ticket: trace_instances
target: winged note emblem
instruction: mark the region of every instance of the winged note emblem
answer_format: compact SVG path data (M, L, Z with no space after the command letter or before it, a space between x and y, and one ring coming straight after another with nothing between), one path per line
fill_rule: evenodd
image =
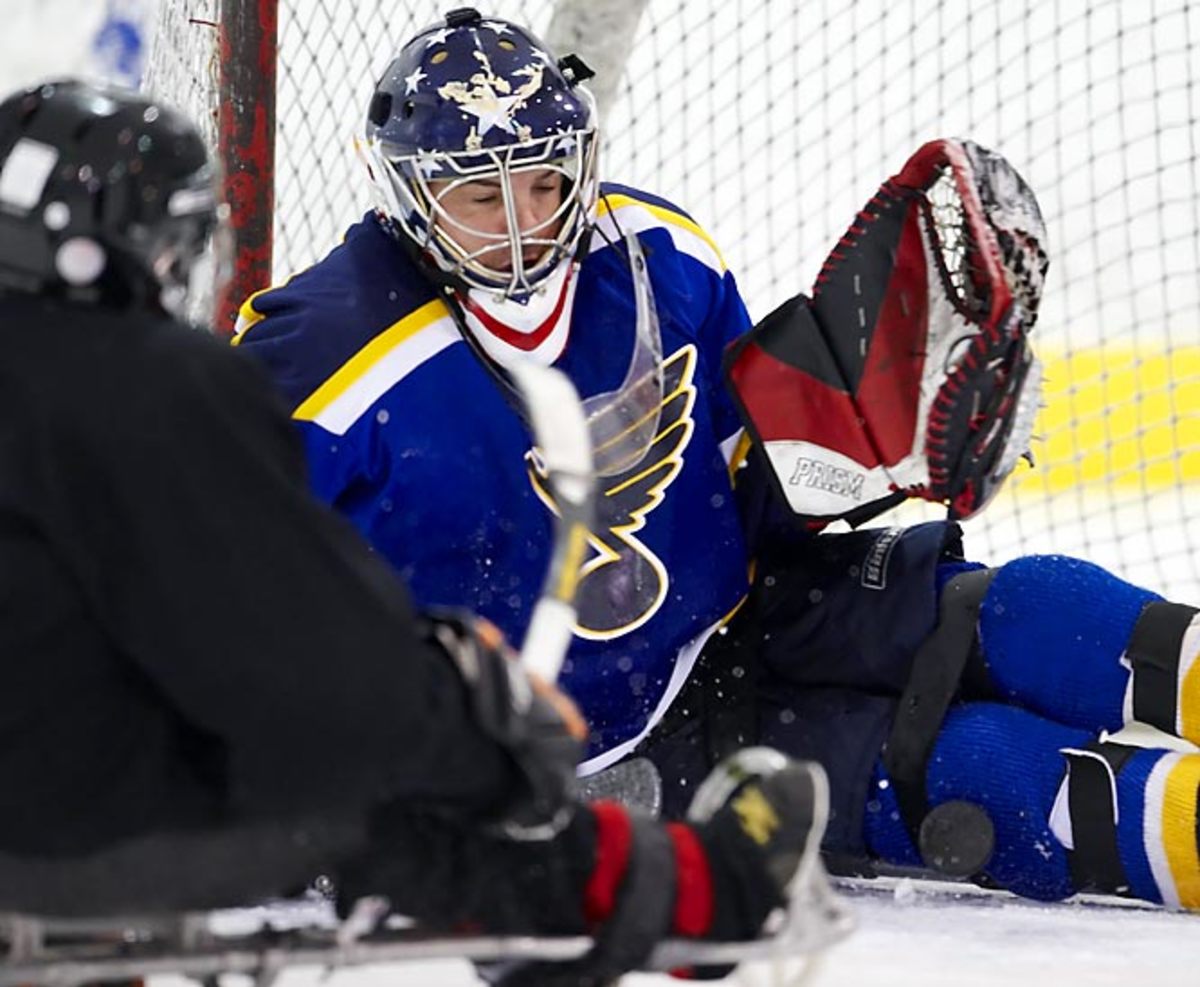
M658 430L645 456L623 473L604 477L596 499L596 519L588 541L594 552L581 569L577 598L578 615L575 633L581 637L600 640L621 636L644 624L658 611L667 594L670 580L665 564L638 537L649 516L664 500L668 489L681 470L694 427L692 412L696 394L693 382L696 360L696 347L688 345L673 353L663 364L664 383ZM527 470L535 490L551 510L558 511L544 483L545 475L534 450L526 455Z

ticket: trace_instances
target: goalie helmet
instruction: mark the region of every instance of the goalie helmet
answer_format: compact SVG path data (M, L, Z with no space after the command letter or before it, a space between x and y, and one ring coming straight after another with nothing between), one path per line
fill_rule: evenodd
M193 126L180 114L131 91L63 79L18 92L0 104L0 286L117 307L160 307L181 317L198 259L204 254L219 215L206 148Z
M385 225L414 251L439 281L463 289L479 288L518 298L536 289L575 253L587 229L596 199L596 117L592 96L580 83L592 74L574 55L557 61L537 38L516 24L460 8L409 41L383 73L371 100L362 148ZM472 228L452 216L442 203L453 190L481 178L498 184L507 216L507 229L501 233ZM533 229L518 229L513 192L514 174L549 168L562 178L562 201L555 212Z

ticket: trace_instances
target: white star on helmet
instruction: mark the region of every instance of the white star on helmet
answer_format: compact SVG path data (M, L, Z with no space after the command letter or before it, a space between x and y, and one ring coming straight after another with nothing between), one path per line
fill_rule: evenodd
M414 93L418 88L420 82L428 77L418 65L414 72L405 77L405 95Z

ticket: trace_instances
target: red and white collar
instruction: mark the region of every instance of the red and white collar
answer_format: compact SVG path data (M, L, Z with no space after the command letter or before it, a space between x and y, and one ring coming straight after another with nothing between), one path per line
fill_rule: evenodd
M522 359L532 359L544 365L552 364L562 352L568 339L574 296L578 281L576 276L578 264L567 260L544 281L537 291L522 302L479 289L455 293L465 316L466 326L488 356L503 367Z

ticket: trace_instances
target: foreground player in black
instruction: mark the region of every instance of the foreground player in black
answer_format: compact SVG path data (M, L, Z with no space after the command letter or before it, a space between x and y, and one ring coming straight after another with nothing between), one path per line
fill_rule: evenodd
M596 934L598 945L583 973L597 982L640 963L663 935L753 939L806 850L813 852L814 774L799 764L750 780L702 826L661 825L612 805L579 806L568 795L584 727L568 700L550 686L528 680L499 637L468 615L426 620L413 613L402 588L351 529L308 496L299 442L269 389L245 359L176 318L218 218L204 146L183 117L133 94L64 81L17 93L0 105L0 652L6 680L0 699L0 855L0 910L78 914L214 906L294 889L321 866L347 897L381 892L399 909L437 926L465 921L489 931ZM100 873L91 884L44 877Z

